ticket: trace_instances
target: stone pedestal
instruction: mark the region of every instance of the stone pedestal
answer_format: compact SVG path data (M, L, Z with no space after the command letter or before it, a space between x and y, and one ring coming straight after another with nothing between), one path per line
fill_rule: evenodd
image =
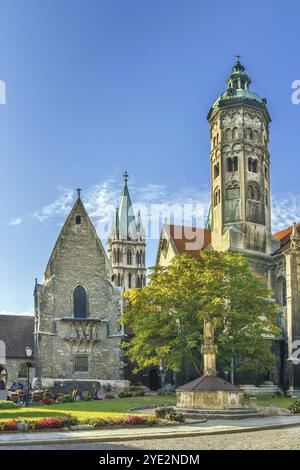
M180 387L176 390L177 400L177 408L196 409L219 410L242 408L244 400L244 393L242 389L216 376L204 376Z

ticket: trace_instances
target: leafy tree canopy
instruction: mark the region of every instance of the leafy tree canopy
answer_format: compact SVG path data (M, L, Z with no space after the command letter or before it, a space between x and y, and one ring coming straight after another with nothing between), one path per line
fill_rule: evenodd
M175 256L168 267L156 267L151 270L149 285L141 289L132 289L124 294L128 302L121 320L128 328L132 334L130 340L125 344L126 354L136 366L136 372L150 366L159 365L162 359L165 368L178 372L184 360L189 362L199 374L199 360L203 336L203 323L206 315L210 315L215 331L215 339L218 349L217 363L227 368L234 357L236 370L264 372L274 366L275 358L272 352L272 338L279 338L279 331L275 319L277 309L264 279L253 274L250 270L248 263L243 255L232 252L223 253L211 251L203 251L199 261L186 254Z

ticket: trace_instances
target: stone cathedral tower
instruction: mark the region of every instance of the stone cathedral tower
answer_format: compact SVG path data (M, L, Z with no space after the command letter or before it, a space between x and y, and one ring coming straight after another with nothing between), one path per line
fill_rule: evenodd
M268 148L270 116L266 105L266 101L257 94L249 90L251 81L240 61L241 57L237 56L237 60L227 80L227 90L219 97L210 110L208 117L210 127L211 149L210 153L211 169L211 186L212 248L218 251L234 250L241 251L248 257L250 263L256 271L266 275L268 270L269 256L278 246L271 234L270 185L269 171L270 159Z
M124 174L124 186L120 201L119 208L117 208L111 229L108 241L109 245L109 256L114 275L114 282L118 287L122 287L126 290L131 288L142 287L146 284L146 265L145 261L146 251L145 233L141 219L140 212L135 216L128 188L128 175L126 171Z

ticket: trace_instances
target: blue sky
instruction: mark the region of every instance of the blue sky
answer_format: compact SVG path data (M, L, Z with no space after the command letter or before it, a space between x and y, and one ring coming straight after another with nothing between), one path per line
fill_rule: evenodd
M225 88L225 81L236 54L240 54L252 81L252 89L266 97L273 121L270 130L271 172L274 212L274 229L300 218L299 155L300 106L291 103L292 82L300 78L299 55L299 28L300 4L296 1L279 2L254 0L250 3L238 1L173 0L0 0L0 79L6 82L8 103L0 106L1 213L0 224L0 311L19 312L32 312L34 277L41 279L51 250L74 198L73 189L80 185L86 203L96 225L109 221L107 205L116 203L122 184L122 174L125 168L130 174L130 187L133 200L137 202L199 202L206 212L209 190L209 132L206 116L210 106ZM149 241L148 264L154 263L157 241Z

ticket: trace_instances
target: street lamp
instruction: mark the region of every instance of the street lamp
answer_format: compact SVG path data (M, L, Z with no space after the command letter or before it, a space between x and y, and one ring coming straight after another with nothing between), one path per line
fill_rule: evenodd
M26 401L25 406L29 406L30 390L30 367L32 367L31 359L32 357L33 350L31 346L27 346L25 350L26 351L27 363L26 361L27 369L27 386Z

